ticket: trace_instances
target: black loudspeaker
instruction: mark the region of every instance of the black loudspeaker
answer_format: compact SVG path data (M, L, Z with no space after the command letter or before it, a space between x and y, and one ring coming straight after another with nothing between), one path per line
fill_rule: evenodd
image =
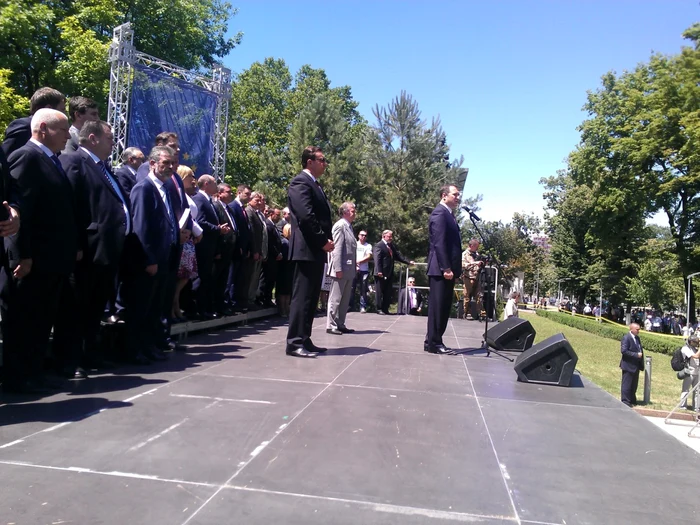
M486 341L489 346L501 351L524 351L532 347L536 332L529 321L516 317L511 317L496 324L487 331L486 336Z
M514 369L518 377L518 381L539 383L562 386L569 386L578 360L577 355L562 333L553 336L524 351L515 361Z

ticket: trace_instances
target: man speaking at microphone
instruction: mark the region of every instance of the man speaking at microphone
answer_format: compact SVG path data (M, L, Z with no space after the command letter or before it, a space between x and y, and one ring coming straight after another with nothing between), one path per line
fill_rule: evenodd
M455 281L461 274L461 240L459 226L453 212L459 205L460 191L453 185L445 185L440 190L440 201L431 214L429 221L429 253L427 262L430 293L428 300L428 314L427 333L424 344L424 350L431 353L445 354L451 351L443 343L442 337L446 329L449 317Z

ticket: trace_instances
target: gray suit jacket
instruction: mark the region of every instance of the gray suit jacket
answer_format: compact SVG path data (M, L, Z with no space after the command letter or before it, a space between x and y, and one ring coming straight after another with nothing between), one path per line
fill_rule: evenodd
M346 220L341 218L332 226L332 234L334 245L334 250L329 255L329 259L328 272L331 277L336 277L336 272L343 271L342 280L354 279L356 272L356 249L357 243L351 226Z
M72 125L69 130L71 135L69 140L67 141L65 146L61 153L62 154L66 154L74 152L78 150L79 146L79 133Z

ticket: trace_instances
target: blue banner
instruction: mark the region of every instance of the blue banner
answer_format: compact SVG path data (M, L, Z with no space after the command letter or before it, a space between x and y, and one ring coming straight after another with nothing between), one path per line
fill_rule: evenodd
M139 147L146 156L153 146L155 137L161 132L170 131L177 133L180 145L180 164L189 166L197 176L211 172L211 161L213 157L213 148L210 138L214 132L214 124L217 95L205 89L169 75L137 64L134 68L134 78L132 88L127 143L129 147Z

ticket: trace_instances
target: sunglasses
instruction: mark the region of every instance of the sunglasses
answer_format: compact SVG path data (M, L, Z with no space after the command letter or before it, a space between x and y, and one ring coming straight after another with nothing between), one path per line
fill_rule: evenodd
M315 159L316 161L324 163L328 165L329 163L329 161L324 157L320 158L317 158Z

